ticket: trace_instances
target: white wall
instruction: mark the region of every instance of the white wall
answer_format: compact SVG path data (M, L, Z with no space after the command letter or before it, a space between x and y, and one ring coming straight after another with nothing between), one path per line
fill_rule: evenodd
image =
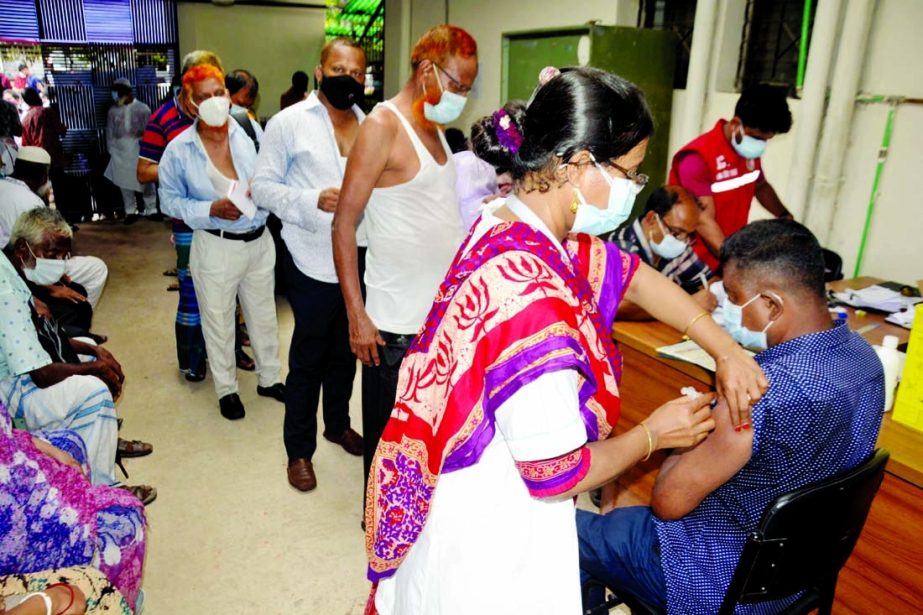
M500 106L501 42L503 32L572 26L598 19L603 24L634 25L637 13L638 0L588 0L568 3L557 0L508 1L492 0L386 0L387 40L386 95L393 95L407 78L410 48L418 35L448 15L449 22L467 29L479 43L480 75L465 112L457 124L463 127ZM920 146L923 141L923 106L907 105L898 108L889 157L883 174L861 274L912 282L923 277L923 207L920 203L923 187ZM877 0L860 90L864 93L923 98L923 38L918 34L923 25L923 0ZM842 254L846 276L853 274L887 112L885 105L861 105L856 109L845 161L843 178L827 246ZM711 78L700 128L709 129L719 117L731 118L738 95L734 88L746 0L722 0L712 54ZM786 193L796 132L774 137L762 161L766 176L783 198ZM673 125L677 127L685 91L674 92ZM755 202L750 219L768 217L768 213ZM800 100L789 100L794 121L798 123ZM675 133L671 137L671 153L684 144ZM822 235L826 229L811 229Z
M312 76L324 41L325 10L312 8L244 5L224 7L180 1L178 11L180 54L196 49L211 49L219 55L226 71L242 67L253 73L260 82L260 93L257 109L260 117L268 117L279 110L279 95L290 86L292 73L300 69Z

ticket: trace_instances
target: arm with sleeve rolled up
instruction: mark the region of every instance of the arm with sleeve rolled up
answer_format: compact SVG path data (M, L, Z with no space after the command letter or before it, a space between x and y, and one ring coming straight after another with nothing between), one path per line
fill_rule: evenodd
M221 201L228 199L219 199L215 201L196 199L189 196L185 178L186 169L183 167L186 162L176 155L176 149L168 148L164 153L159 166L159 194L163 212L172 217L181 219L192 229L203 229L212 227L212 206Z
M703 308L679 287L644 263L641 262L625 294L625 298L645 310L656 319L688 335L714 358L717 366L716 379L718 395L727 398L733 422L736 426L750 421L750 404L757 402L768 388L768 381L760 368L753 359L729 334L719 327Z
M263 136L251 183L251 194L256 205L274 214L285 223L294 225L310 232L316 232L321 214L318 203L322 190L296 187L287 185L285 180L291 163L292 132L282 118L278 118L274 121L269 123Z
M544 374L522 387L500 406L496 413L496 425L506 441L520 474L533 497L557 499L566 499L609 482L656 450L691 445L701 441L713 427L708 406L711 394L692 401L685 397L673 400L654 410L645 422L620 435L587 444L585 428L579 408L578 379L575 369L563 369Z
M387 166L388 156L382 153L390 152L395 139L397 119L385 120L380 113L370 115L361 125L356 141L351 150L341 191L332 224L334 260L336 271L346 306L349 324L351 350L366 365L380 365L378 346L385 345L380 333L367 314L361 292L359 276L356 232L374 187Z
M754 438L752 430L735 431L726 402L720 402L714 411L715 429L704 441L693 447L677 450L664 461L655 483L652 496L652 510L659 517L666 520L679 519L695 509L703 499L733 477L751 458Z

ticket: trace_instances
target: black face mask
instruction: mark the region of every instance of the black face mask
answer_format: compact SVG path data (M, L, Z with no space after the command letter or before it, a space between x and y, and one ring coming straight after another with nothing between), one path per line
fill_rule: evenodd
M323 75L320 85L320 89L333 107L339 110L348 110L352 105L361 103L364 98L364 86L348 75L330 76Z

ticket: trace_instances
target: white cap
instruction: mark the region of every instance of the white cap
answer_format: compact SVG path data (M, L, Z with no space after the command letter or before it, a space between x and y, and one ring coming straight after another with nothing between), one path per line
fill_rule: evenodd
M882 346L885 348L896 349L898 345L899 341L899 337L892 335L885 335L882 340Z
M132 89L132 85L130 81L126 78L119 78L119 79L114 80L113 85L119 85L124 86Z
M18 160L47 165L51 165L51 158L48 152L43 148L36 146L24 146L19 149L17 157Z

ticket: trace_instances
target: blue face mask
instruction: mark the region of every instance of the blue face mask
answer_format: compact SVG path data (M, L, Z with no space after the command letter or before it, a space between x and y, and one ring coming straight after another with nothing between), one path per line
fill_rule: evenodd
M753 159L760 158L765 151L767 145L767 141L744 134L742 127L739 127L738 132L731 138L731 144L735 151L742 157L748 159ZM736 141L739 136L741 139L740 144Z
M768 348L767 331L775 321L771 321L760 331L754 331L743 326L742 321L743 309L760 297L763 293L758 293L742 305L736 305L727 297L724 302L722 310L725 330L739 343L744 347L759 350L764 350ZM772 293L776 300L782 303L781 297Z
M441 96L439 102L434 105L428 102L424 102L424 117L428 120L435 123L444 125L452 122L460 116L467 102L467 98L457 93L446 91L443 87L438 73L435 64L431 64L434 73L441 92Z
M112 91L111 94L113 101L118 102L120 98L118 92L114 91Z
M631 179L618 177L613 179L593 158L594 165L609 185L609 194L606 208L602 209L587 202L579 188L574 187L579 204L571 231L575 233L587 233L593 235L602 235L613 231L629 217L637 194L643 188Z

